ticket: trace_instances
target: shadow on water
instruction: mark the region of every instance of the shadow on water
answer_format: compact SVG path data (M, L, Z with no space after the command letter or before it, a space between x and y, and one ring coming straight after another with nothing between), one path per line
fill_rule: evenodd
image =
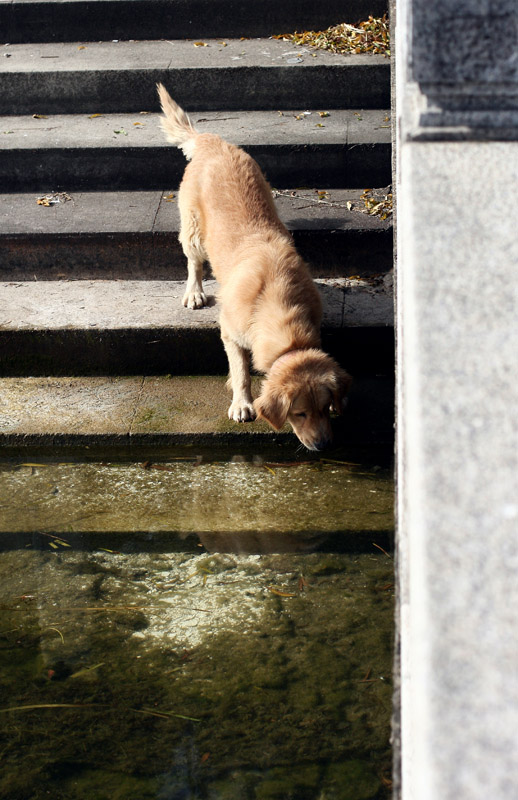
M302 465L234 464L180 465L170 460L150 461L168 470L130 462L56 464L33 458L4 463L0 472L4 550L0 563L2 618L0 664L4 688L0 724L4 768L0 781L0 796L18 799L202 800L376 800L389 797L391 756L389 742L393 625L393 567L390 551L392 485L389 467L373 455L359 462ZM142 523L149 514L149 530Z

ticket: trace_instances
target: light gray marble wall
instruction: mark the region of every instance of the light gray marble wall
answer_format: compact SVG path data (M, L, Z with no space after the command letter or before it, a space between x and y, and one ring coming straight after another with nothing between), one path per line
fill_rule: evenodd
M397 235L398 403L398 578L401 657L401 800L516 800L518 793L518 228L513 210L518 182L518 3L475 0L397 0L397 46L398 214Z

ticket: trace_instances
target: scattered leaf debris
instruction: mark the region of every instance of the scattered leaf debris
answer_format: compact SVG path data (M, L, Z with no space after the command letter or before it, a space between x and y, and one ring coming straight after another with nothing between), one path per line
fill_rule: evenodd
M361 200L363 201L368 214L379 216L381 220L386 220L393 212L393 197L391 187L388 187L389 191L383 190L366 189L361 196Z
M386 14L381 17L369 16L368 20L362 21L355 25L341 23L322 31L308 31L274 35L272 38L291 42L298 45L308 45L335 53L344 54L370 53L390 57L390 41L389 22Z
M63 203L68 201L72 201L72 197L68 193L64 192L57 193L53 193L42 196L36 199L37 204L47 207L55 205L59 203Z
M48 116L43 114L34 114L31 116L35 119L48 119Z
M314 192L315 196L308 195L300 196L297 190L290 190L272 189L273 197L285 197L298 198L305 203L311 204L313 203L326 205L337 208L341 208L373 216L379 216L381 220L385 221L393 214L393 202L392 187L388 186L380 189L365 189L360 198L362 205L358 202L349 200L340 201L331 199L331 197L327 191L315 189ZM308 191L306 187L301 187L299 191Z

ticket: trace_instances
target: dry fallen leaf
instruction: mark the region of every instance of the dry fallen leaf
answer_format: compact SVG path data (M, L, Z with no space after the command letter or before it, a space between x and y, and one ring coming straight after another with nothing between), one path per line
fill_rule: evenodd
M197 41L199 42L194 42L194 46L197 47L207 47L208 45L208 44L202 41Z
M48 116L41 114L34 114L31 116L35 119L48 119Z
M37 198L37 204L42 206L49 207L57 204L63 202L71 201L72 197L68 193L64 192L57 192L59 193L48 194Z
M92 119L97 118L102 116L103 115L99 113L96 113L89 115L89 119Z

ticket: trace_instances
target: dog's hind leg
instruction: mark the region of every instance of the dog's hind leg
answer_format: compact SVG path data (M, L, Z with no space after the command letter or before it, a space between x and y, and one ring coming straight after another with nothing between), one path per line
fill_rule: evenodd
M185 307L194 309L203 307L207 302L202 283L203 273L203 264L206 259L206 255L201 240L197 216L192 212L184 212L181 208L181 226L179 238L184 253L187 258L188 277L182 302Z
M238 422L244 422L254 420L256 415L253 406L253 401L251 393L251 384L249 366L249 353L227 334L222 324L221 335L229 363L230 374L228 383L232 391L232 402L228 411L228 418Z

